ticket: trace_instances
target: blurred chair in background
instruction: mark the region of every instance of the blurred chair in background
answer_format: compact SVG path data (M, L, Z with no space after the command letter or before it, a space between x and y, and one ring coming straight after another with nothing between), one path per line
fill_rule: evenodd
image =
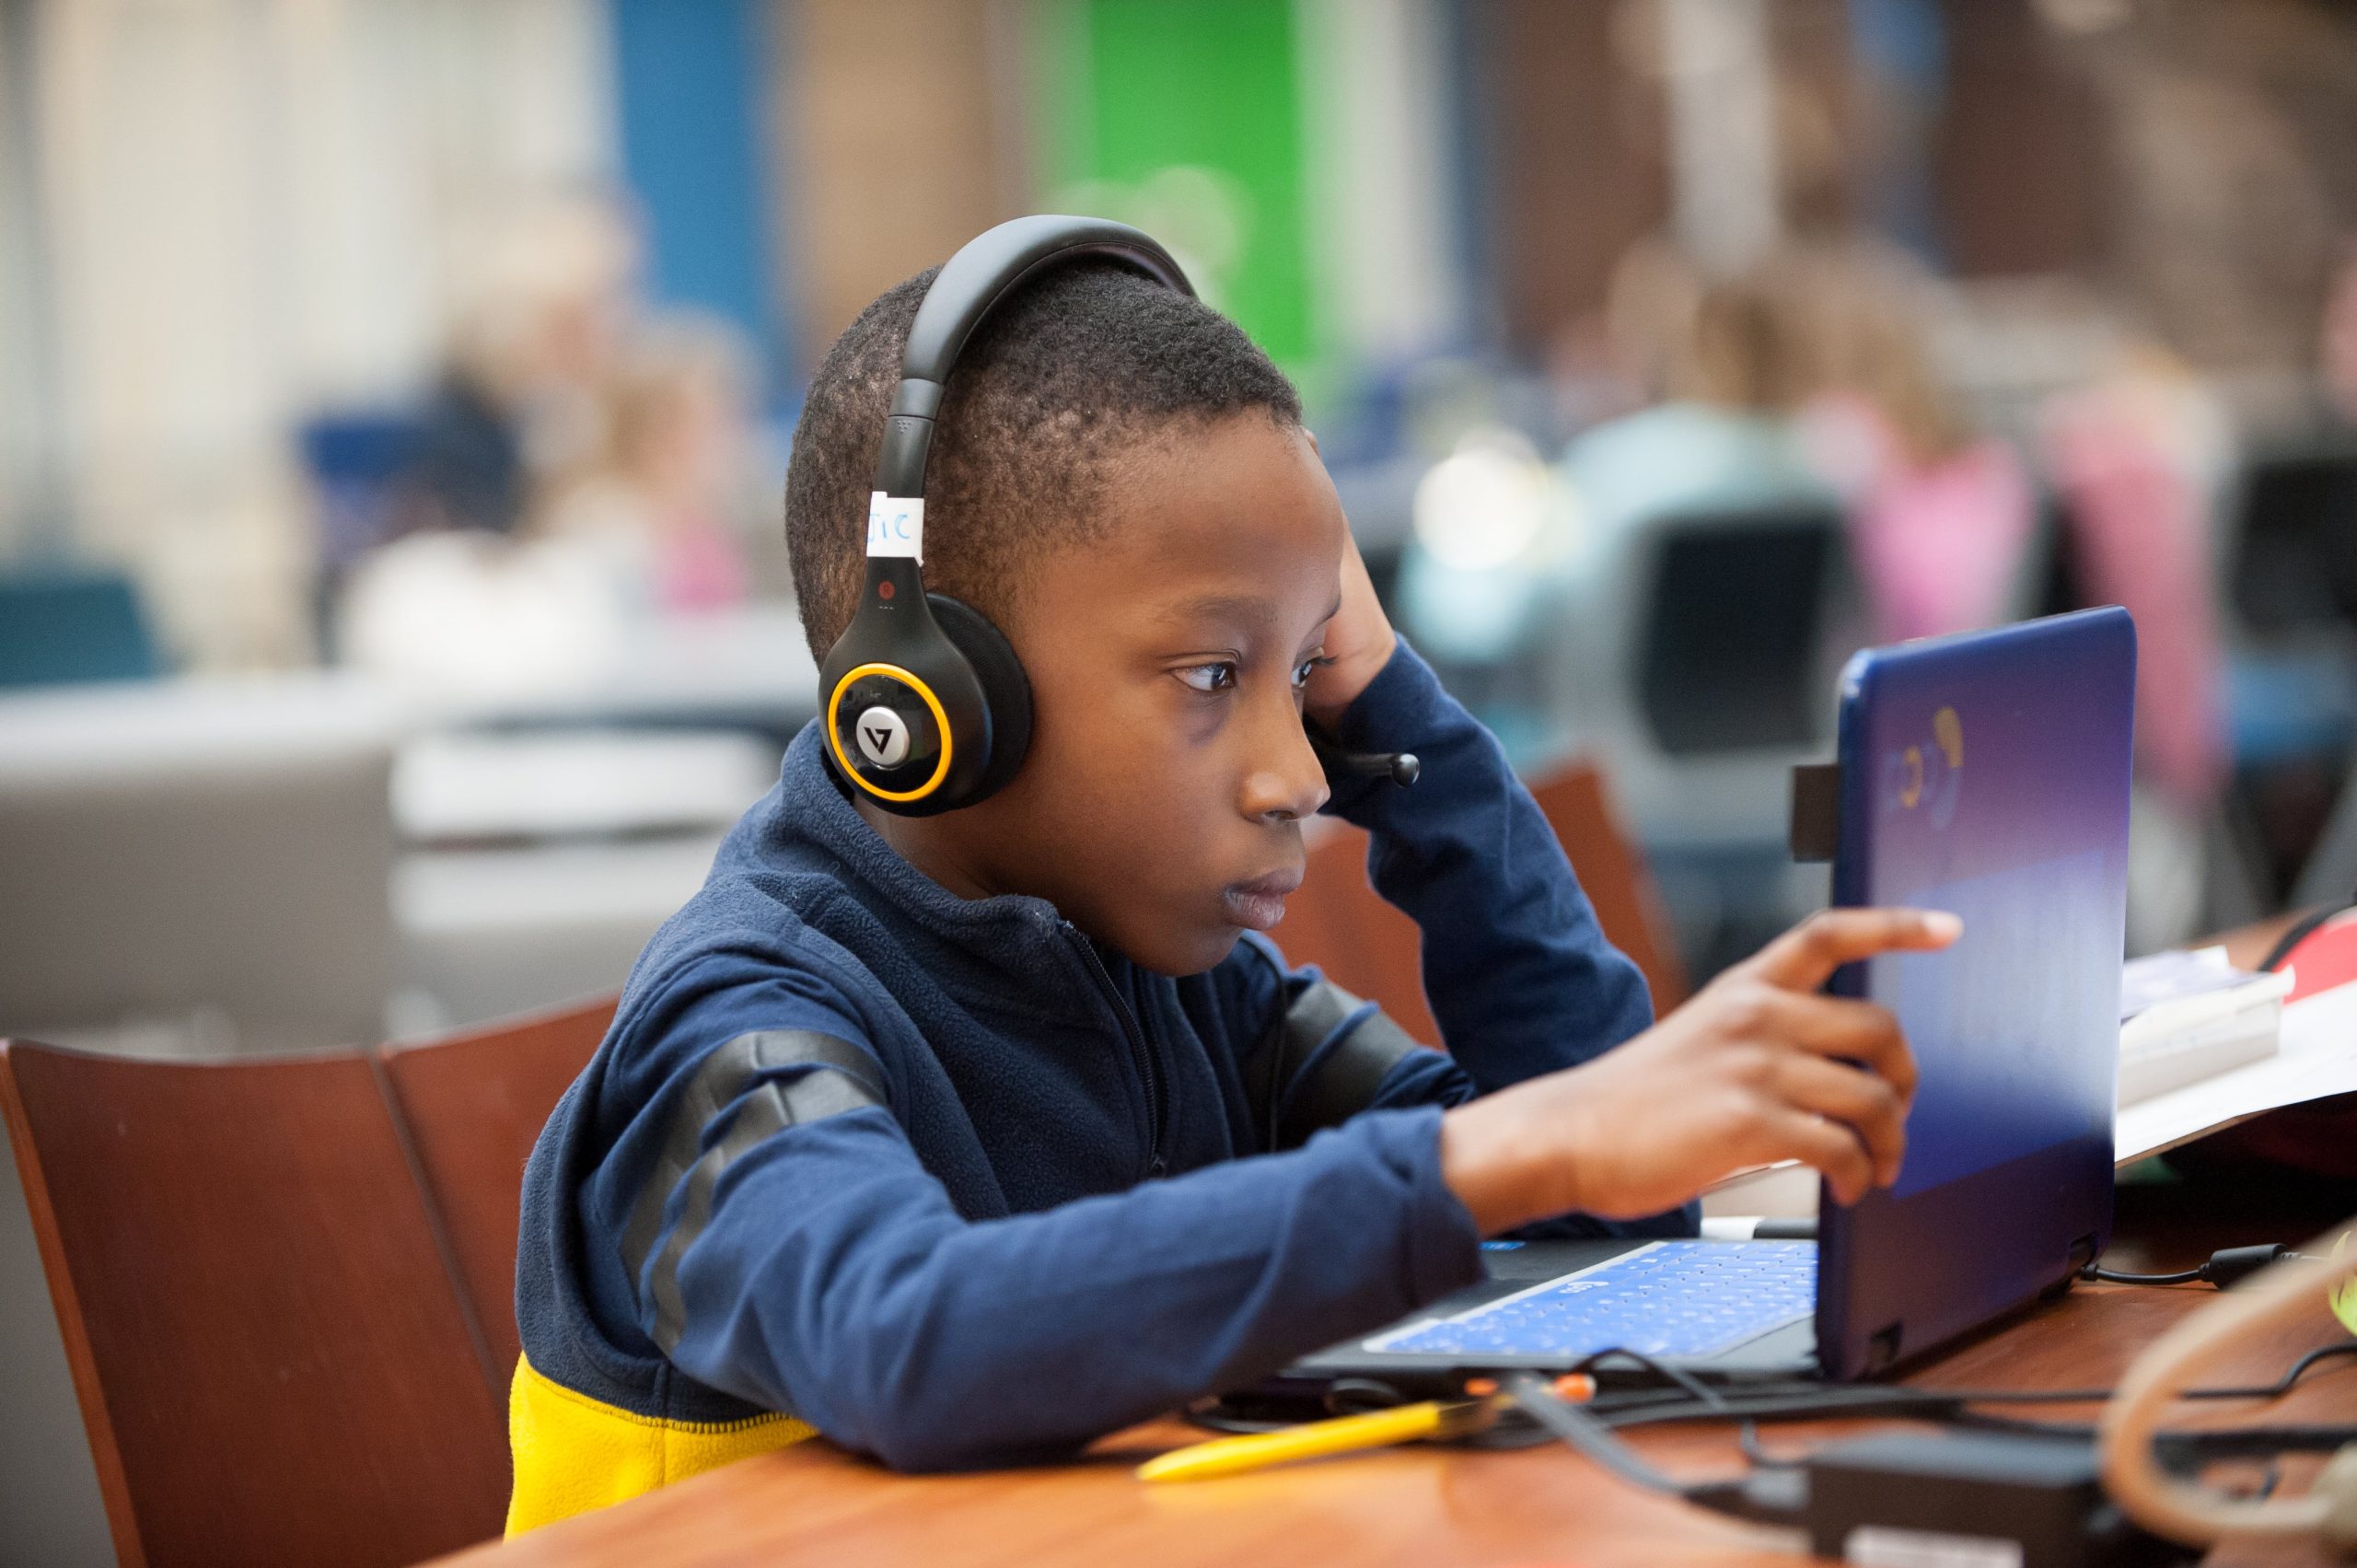
M2292 907L2343 902L2357 887L2357 794L2346 777L2352 741L2357 743L2357 435L2334 429L2298 442L2280 442L2251 456L2231 510L2232 530L2225 553L2227 598L2238 633L2231 668L2237 799L2263 849L2277 893Z
M1660 876L1674 882L1686 962L1706 975L1752 950L1822 898L1821 877L1790 864L1786 850L1790 768L1821 759L1830 746L1831 697L1840 663L1863 640L1845 519L1836 506L1805 503L1655 514L1622 528L1566 625L1562 674L1580 691L1581 736L1610 775Z
M334 610L346 575L358 560L394 539L412 520L401 482L412 465L424 431L420 415L407 411L344 411L318 413L298 425L295 442L308 486L319 560L312 611L319 645L331 661L338 656Z
M545 727L422 737L403 747L393 773L393 809L403 844L390 883L404 990L395 1034L418 1034L506 1016L620 986L650 935L701 887L720 842L744 810L777 783L780 746L750 735L697 728Z
M0 574L0 689L85 682L151 679L161 672L162 661L139 596L130 579L119 571L54 569Z
M157 1063L0 1043L0 1098L38 1236L121 1564L402 1564L498 1534L507 1493L504 1380L453 1277L449 1254L373 1059L357 1051L228 1063Z
M395 844L387 787L394 752L391 714L363 694L324 684L269 690L160 684L0 697L0 1033L35 1032L160 1054L215 1053L372 1040L383 1036L396 948L387 890Z

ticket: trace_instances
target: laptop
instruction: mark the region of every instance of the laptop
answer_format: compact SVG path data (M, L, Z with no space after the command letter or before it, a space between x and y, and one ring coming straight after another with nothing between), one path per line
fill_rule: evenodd
M1397 1324L1298 1362L1279 1381L1377 1378L1407 1393L1451 1391L1466 1376L1516 1368L1563 1371L1615 1348L1729 1380L1812 1373L1840 1381L1874 1376L2067 1287L2108 1239L2135 662L2135 629L2124 610L2108 608L1857 654L1840 679L1833 903L1945 908L1963 918L1964 935L1945 952L1889 955L1841 970L1829 989L1890 1006L1916 1052L1921 1073L1901 1178L1846 1209L1821 1193L1817 1240L1490 1242L1483 1250L1489 1279Z

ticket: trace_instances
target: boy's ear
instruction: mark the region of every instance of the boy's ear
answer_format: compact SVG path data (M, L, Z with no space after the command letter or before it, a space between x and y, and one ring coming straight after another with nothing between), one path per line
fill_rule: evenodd
M1305 425L1303 431L1310 445L1314 454L1319 455L1322 460L1322 452L1315 432Z

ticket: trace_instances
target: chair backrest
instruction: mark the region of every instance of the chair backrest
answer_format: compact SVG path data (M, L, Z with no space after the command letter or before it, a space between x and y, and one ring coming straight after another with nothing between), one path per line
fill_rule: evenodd
M1286 917L1274 935L1281 949L1294 965L1317 964L1334 983L1376 1004L1412 1038L1430 1045L1441 1044L1441 1033L1425 999L1421 974L1421 935L1413 921L1374 890L1365 868L1368 837L1362 830L1329 819L1320 819L1327 824L1308 848L1304 885L1289 902Z
M1420 934L1412 920L1376 893L1365 873L1367 835L1354 828L1323 819L1320 832L1309 847L1306 878L1276 935L1282 951L1295 964L1316 964L1336 983L1377 1004L1413 1038L1437 1045L1441 1038L1422 986ZM1657 1016L1680 1004L1689 993L1687 979L1643 858L1620 827L1602 775L1595 766L1575 759L1534 779L1531 790L1588 895L1606 936L1645 973Z
M217 683L176 681L0 695L0 1035L41 1038L209 1018L233 1035L238 1052L366 1043L381 1038L399 950L388 889L397 854L389 786L400 715L380 697L329 676L290 676Z
M1624 830L1601 771L1586 761L1573 759L1531 780L1533 796L1569 857L1608 941L1634 961L1646 977L1656 1016L1666 1014L1687 999L1690 987L1668 920L1641 851Z
M1574 692L1581 745L1607 766L1644 842L1682 851L1776 854L1785 841L1788 768L1818 758L1830 738L1837 671L1867 635L1844 517L1829 500L1796 496L1763 499L1756 505L1665 512L1632 520L1600 546L1598 563L1568 609L1560 675Z
M131 579L116 570L66 569L0 576L0 687L21 687L101 680L145 679L161 673L162 662L143 606Z
M532 1146L559 1098L592 1056L613 1016L617 999L610 995L592 1003L432 1041L384 1049L382 1063L419 1162L428 1194L446 1228L460 1278L496 1370L503 1377L514 1368L521 1349L514 1314L514 1287L522 1177Z
M373 1054L357 1051L205 1063L140 1061L0 1042L0 1094L122 1564L407 1563L497 1534L508 1490L504 1414L492 1365Z
M2246 630L2259 635L2357 623L2357 446L2344 436L2258 454L2247 464L2232 521L2232 540L2226 575L2228 598Z
M1654 567L1651 603L1639 635L1637 677L1641 711L1660 750L1670 757L1810 745L1823 738L1825 698L1820 670L1829 575L1843 557L1844 523L1830 507L1781 506L1687 517L1665 525Z

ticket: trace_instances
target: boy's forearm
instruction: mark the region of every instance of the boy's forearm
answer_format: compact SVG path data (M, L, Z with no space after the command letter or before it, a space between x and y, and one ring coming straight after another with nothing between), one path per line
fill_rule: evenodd
M789 1408L830 1435L905 1469L945 1469L1043 1457L1215 1389L1264 1376L1289 1359L1381 1324L1479 1276L1475 1232L1439 1175L1435 1111L1366 1119L1293 1154L1234 1162L1053 1210L977 1224L958 1222L921 1172L880 1168L868 1150L863 1179L836 1181L832 1219L804 1213L781 1229L777 1193L813 1191L814 1169L749 1176L730 1201L766 1217L731 1241L699 1242L683 1260L691 1325L672 1357L692 1376L757 1401ZM835 1127L830 1142L855 1152L852 1128Z
M1481 1098L1446 1111L1441 1120L1440 1152L1443 1179L1464 1205L1482 1236L1494 1236L1538 1219L1581 1208L1573 1163L1553 1146L1562 1141L1537 1139L1510 1097Z
M1352 750L1416 750L1425 765L1412 788L1358 782L1338 788L1334 810L1374 833L1369 866L1378 891L1415 918L1422 930L1425 990L1451 1051L1485 1092L1587 1059L1645 1028L1652 1015L1643 979L1633 964L1608 945L1550 827L1488 732L1446 692L1414 653L1402 645L1384 671L1342 717L1339 737Z

